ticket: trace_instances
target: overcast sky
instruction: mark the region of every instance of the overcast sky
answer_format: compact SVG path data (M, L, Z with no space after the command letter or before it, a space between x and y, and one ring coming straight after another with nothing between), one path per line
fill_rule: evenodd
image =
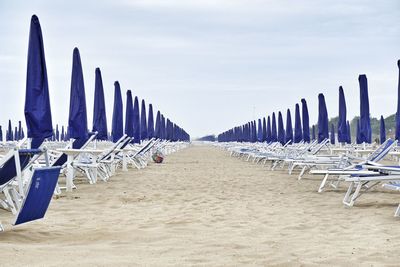
M67 123L73 47L80 48L85 80L89 127L91 128L92 118L95 68L100 67L103 77L109 126L111 122L114 80L120 81L125 106L125 91L130 88L134 95L144 99L194 136L220 132L232 127L280 110L292 109L303 97L308 101L311 123L317 120L317 94L325 93L329 117L337 116L339 84L344 87L349 117L359 114L359 98L358 75L364 73L368 76L371 115L375 117L396 113L398 70L396 63L400 56L400 0L377 0L242 0L116 0L104 1L96 0L10 1L0 0L0 105L1 109L0 124L4 127L8 119L24 121L23 110L26 75L26 62L30 19L32 14L38 14L43 32L54 126Z

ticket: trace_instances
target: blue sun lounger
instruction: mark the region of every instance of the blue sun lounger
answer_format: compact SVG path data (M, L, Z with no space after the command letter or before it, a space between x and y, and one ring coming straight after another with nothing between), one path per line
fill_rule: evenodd
M18 225L29 222L35 220L43 218L46 212L50 202L56 186L60 172L61 167L43 167L45 168L34 169L31 180L25 197L23 200L21 208L19 212L13 225Z
M16 180L18 184L18 190L21 195L24 191L23 189L22 172L26 169L37 159L46 151L39 149L14 149L6 154L4 158L0 162L0 192L3 192L5 196L5 199L0 199L0 203L5 209L9 209L15 214L17 213L18 201L16 200L18 194L10 184L11 182Z

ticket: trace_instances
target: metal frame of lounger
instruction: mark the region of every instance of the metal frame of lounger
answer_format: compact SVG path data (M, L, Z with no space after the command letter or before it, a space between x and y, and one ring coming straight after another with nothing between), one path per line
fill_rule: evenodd
M147 161L141 156L143 155L151 149L156 143L154 138L149 140L148 141L148 142L142 146L139 150L133 153L134 154L128 153L126 155L126 159L130 162L138 169L144 168L147 164Z
M370 155L367 159L363 159L363 161L356 164L351 165L345 168L340 168L324 170L314 170L310 171L311 174L318 175L324 175L324 176L318 189L319 193L323 192L329 179L331 175L338 176L335 180L330 182L330 184L333 188L337 188L341 181L345 180L346 176L360 174L360 171L363 171L362 166L366 164L371 165L375 165L379 161L383 159L397 144L397 140L388 139L372 153Z
M15 215L21 207L21 201L25 195L24 187L28 180L24 180L23 174L30 169L31 166L44 154L46 160L47 158L47 149L19 149L16 147L8 153L0 162L1 169L0 172L0 190L4 195L5 199L0 199L0 205L4 208L11 211ZM48 165L48 160L46 161Z
M61 174L66 174L67 168L67 162L68 158L67 154L61 152L61 153L56 151L52 151L53 153L57 153L57 154L51 162L50 166L60 166L61 168ZM88 147L95 139L98 133L97 132L93 132L79 149L84 149ZM77 139L70 139L70 140L65 148L66 149L72 148L75 141L76 143ZM55 192L55 194L61 194L61 190L67 188L65 187L61 187L57 184ZM74 156L74 159L78 158L79 154Z
M367 170L371 172L371 174L353 174L349 177L345 178L345 182L350 182L350 184L343 200L343 204L349 206L353 206L357 199L362 195L377 185L383 182L391 182L398 183L400 180L400 166L387 166L375 164L376 165L363 165L362 167Z
M111 177L112 173L112 167L109 165L113 163L113 154L123 145L131 138L124 134L120 139L109 148L104 150L105 151L97 156L93 156L89 162L82 162L77 161L72 163L74 167L85 173L90 183L93 184L97 182L97 176L99 175L103 181L107 181Z
M60 172L60 167L41 167L33 170L32 175L23 198L21 202L21 206L17 213L13 224L14 226L33 221L39 219L43 218L47 210L57 183ZM5 230L0 222L0 232Z

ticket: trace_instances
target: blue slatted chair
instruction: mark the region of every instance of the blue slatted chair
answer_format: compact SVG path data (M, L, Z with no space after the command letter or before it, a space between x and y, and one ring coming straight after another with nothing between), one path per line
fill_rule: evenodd
M56 186L60 172L61 167L46 167L42 168L34 169L32 176L25 198L23 200L21 208L19 212L13 225L19 225L28 222L43 218L47 210Z

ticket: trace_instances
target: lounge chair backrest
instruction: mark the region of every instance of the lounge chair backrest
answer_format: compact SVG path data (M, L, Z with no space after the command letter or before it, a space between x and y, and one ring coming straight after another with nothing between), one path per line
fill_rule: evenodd
M124 144L125 139L127 139L127 135L125 134L115 143L114 143L112 147L107 150L101 157L99 157L98 161L100 161L108 158L111 154L115 152L115 150L119 148L122 144Z
M35 169L32 175L32 178L29 184L28 190L24 199L20 210L13 225L17 225L31 221L43 218L46 212L50 202L56 186L60 172L61 167L47 167L43 168Z
M147 152L147 150L151 145L153 143L154 139L150 139L140 150L136 152L134 156L136 156L142 153Z
M376 162L377 162L384 158L390 151L393 147L397 145L397 140L394 140L390 138L383 143L372 153L371 153L367 159L367 161Z
M317 145L315 147L312 151L313 156L314 155L318 153L324 146L326 146L329 141L329 139L325 139L323 140Z
M12 149L3 159L0 166L0 185L2 185L6 184L12 180L13 178L17 176L17 168L15 159L16 151ZM17 150L17 151L19 158L20 166L21 170L24 170L32 161L33 156L37 155L42 153L42 150L38 149L19 149L21 150Z
M88 139L85 140L79 139L74 140L72 143L68 143L66 147L67 149L73 147L77 149L83 149L87 147L96 137L97 136L97 132L94 134L90 135ZM65 164L66 164L68 156L64 153L62 153L57 159L57 160L53 162L52 166L62 166Z

